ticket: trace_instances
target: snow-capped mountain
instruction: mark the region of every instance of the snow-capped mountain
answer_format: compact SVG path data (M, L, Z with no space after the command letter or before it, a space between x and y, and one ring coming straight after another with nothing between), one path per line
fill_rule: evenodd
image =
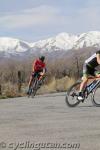
M75 40L74 47L73 48L77 49L81 48L90 47L95 47L100 48L100 32L95 31L91 31L91 32L81 34L76 41Z
M30 48L30 45L28 43L17 39L4 37L2 38L1 36L0 41L0 52L13 53L17 53L21 52L19 53L24 52Z
M73 35L66 33L61 33L56 36L45 40L41 40L37 42L31 43L26 42L18 39L3 37L0 38L0 57L9 57L13 55L16 56L20 55L21 56L26 54L30 55L36 53L52 52L56 51L55 52L60 50L61 51L67 51L73 49L77 49L91 47L100 48L100 32L98 31L90 31L90 32L79 34L81 35Z
M81 35L71 35L67 33L61 33L56 36L57 37L50 38L46 40L42 40L32 44L33 49L34 48L37 48L45 51L49 51L50 52L56 50L54 51L59 50L65 50L74 49L78 49L86 47L93 47L100 48L100 32L98 31L90 31L90 32L79 34Z
M56 36L52 38L50 38L46 40L41 40L37 42L32 44L31 46L34 48L38 48L44 50L45 51L49 51L50 52L56 50L65 50L72 49L74 45L75 42L77 41L78 37L74 35L71 35L67 33L61 33Z

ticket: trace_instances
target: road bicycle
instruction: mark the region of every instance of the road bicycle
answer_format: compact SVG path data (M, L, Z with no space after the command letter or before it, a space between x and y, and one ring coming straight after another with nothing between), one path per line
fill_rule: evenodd
M44 76L40 79L39 80L40 75L38 73L34 78L32 82L31 86L29 90L28 97L30 97L34 98L34 97L36 94L39 88L44 84L45 76Z
M91 96L91 100L94 105L100 107L100 76L98 77L89 77L89 80L92 79L92 82L88 84L87 85L84 89L83 91L83 95L84 97L83 101L79 101L78 98L79 91L80 87L80 85L82 81L78 81L74 84L68 89L67 94L65 99L66 103L69 107L73 107L77 106L80 102L84 102L89 96Z

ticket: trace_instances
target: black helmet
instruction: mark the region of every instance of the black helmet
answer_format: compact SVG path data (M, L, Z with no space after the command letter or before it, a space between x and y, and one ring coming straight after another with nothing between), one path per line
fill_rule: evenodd
M45 56L43 56L39 57L40 60L43 61L45 60Z

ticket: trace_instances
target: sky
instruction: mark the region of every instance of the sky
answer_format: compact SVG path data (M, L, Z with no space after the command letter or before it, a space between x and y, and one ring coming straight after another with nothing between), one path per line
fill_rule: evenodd
M0 0L0 37L11 37L20 39L25 41L32 42L45 39L56 35L62 32L66 32L72 34L79 34L90 31L100 31L100 0Z

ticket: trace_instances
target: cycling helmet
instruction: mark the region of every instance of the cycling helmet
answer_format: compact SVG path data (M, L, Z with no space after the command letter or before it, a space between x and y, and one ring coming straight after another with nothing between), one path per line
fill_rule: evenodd
M45 60L45 56L43 56L39 57L40 60L43 61Z

